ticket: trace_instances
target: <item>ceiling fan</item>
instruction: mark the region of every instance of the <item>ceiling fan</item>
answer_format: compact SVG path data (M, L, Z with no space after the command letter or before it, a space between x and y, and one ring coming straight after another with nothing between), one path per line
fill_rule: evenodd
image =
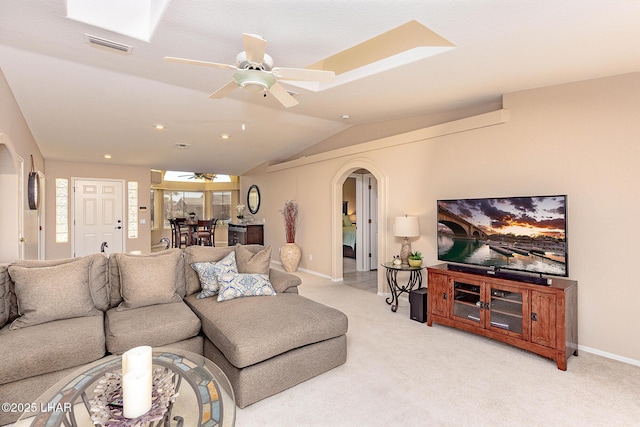
M287 107L297 106L298 102L284 87L279 84L278 80L286 80L307 81L325 83L332 83L335 79L335 73L331 71L278 67L273 67L273 59L265 53L267 41L258 35L243 33L242 37L245 50L236 56L236 65L226 64L172 57L164 57L165 61L197 65L208 66L216 68L236 70L231 81L214 92L209 97L215 99L222 99L238 86L253 92L262 92L266 98L268 90L283 106Z
M180 175L180 177L187 177L188 179L201 180L210 181L214 181L216 174L212 174L197 172L195 172L190 174L184 175Z

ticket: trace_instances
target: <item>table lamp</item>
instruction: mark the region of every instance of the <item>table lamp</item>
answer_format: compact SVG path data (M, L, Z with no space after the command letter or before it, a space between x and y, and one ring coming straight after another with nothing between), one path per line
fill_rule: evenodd
M400 255L400 258L403 264L408 264L408 258L411 251L411 244L409 240L410 237L418 237L420 234L418 218L414 216L409 216L405 215L405 216L396 217L393 228L394 236L403 238Z

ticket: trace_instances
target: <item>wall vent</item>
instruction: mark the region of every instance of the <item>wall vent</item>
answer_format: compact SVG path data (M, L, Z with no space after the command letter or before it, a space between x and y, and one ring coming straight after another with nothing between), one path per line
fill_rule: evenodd
M106 49L117 52L123 54L130 55L132 51L132 46L99 37L95 36L86 33L84 34L86 42L95 47Z

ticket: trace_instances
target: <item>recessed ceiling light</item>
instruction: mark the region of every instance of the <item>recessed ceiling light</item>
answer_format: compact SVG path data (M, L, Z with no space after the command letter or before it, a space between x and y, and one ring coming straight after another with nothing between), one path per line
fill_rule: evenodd
M159 123L154 125L154 128L158 130L164 130L166 129L164 125Z
M347 114L343 114L341 117L342 120L346 120L350 119L350 115Z
M113 157L109 154L105 154L104 157L106 159L110 159Z
M229 135L227 134L222 134L221 133L220 138L224 140L228 140L229 139Z

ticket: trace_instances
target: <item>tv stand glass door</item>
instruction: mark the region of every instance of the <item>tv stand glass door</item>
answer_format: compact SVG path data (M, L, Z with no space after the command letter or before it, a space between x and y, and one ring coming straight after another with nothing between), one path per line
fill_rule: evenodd
M457 320L469 323L480 324L484 323L483 317L484 313L483 309L484 305L482 298L481 292L483 285L481 282L472 283L464 282L454 281L453 286L453 293L454 297L453 304L453 317Z
M523 299L523 295L522 291L506 290L500 287L490 286L489 289L489 327L497 328L514 333L521 337L523 333L523 318L524 312Z
M523 319L527 314L527 292L505 285L490 284L480 280L476 281L470 280L461 281L456 279L453 284L452 318L455 320L516 337L523 338L525 330Z

